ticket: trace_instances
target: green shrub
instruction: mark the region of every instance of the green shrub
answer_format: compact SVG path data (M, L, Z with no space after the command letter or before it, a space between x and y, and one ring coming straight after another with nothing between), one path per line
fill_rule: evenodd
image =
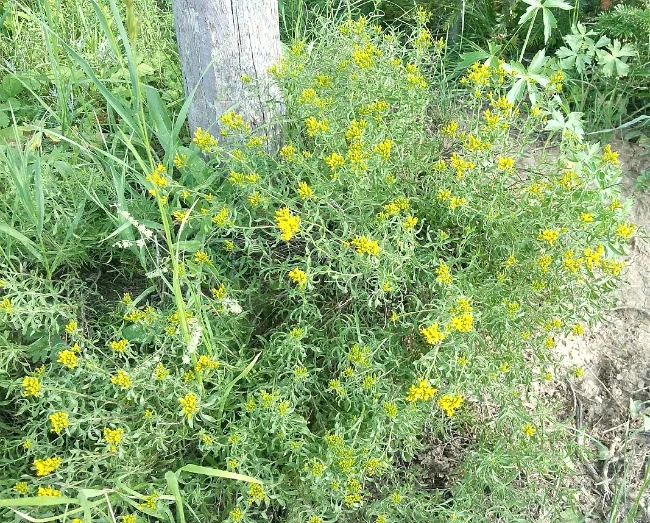
M536 512L554 520L568 502L555 482L572 466L569 439L552 407L535 392L539 383L553 378L552 349L560 336L579 333L609 305L623 264L618 259L634 229L618 196L619 163L615 151L585 142L567 127L540 142L546 118L559 112L558 81L542 89L536 106L510 103L505 96L513 81L502 66L474 65L451 100L440 57L444 45L432 41L422 16L413 35L402 39L363 19L327 25L314 45L296 42L273 71L286 103L281 144L270 154L267 139L233 111L221 117L221 142L199 129L188 146L169 149L126 203L144 213L134 216L123 206L117 213L134 235L113 245L138 252L146 270L133 281L134 289L99 317L63 309L49 356L42 365L29 364L29 347L10 335L14 356L7 375L0 380L3 400L2 480L3 505L29 505L30 516L100 521L395 521L530 521ZM29 312L13 274L2 270L0 330L11 334ZM450 466L433 480L427 477L424 450L451 447Z

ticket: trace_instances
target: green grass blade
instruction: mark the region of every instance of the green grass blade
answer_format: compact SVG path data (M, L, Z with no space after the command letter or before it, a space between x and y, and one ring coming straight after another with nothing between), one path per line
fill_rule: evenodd
M171 471L167 471L165 474L165 478L169 489L176 501L177 512L180 522L181 523L185 523L186 520L184 512L183 501L179 486L177 476Z
M38 249L35 243L24 235L12 227L4 221L0 221L0 232L10 236L20 243L41 263L43 263L43 259L42 254Z
M240 474L236 473L213 468L191 464L181 467L176 474L180 474L182 472L187 472L195 474L199 474L213 477L217 477L239 481L242 481L251 483L262 484L262 481L259 480L250 476Z

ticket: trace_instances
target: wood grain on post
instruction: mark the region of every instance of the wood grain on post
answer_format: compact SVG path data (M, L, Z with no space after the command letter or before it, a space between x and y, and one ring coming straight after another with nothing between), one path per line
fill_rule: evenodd
M200 82L188 114L188 120L191 132L200 127L211 132L214 136L219 136L219 116L232 109L243 114L253 127L262 126L270 121L272 111L268 102L278 100L279 96L269 80L267 70L280 59L280 43L278 9L277 0L172 0L175 26L186 96L190 95L195 86ZM244 74L260 85L259 93L247 88L241 79Z

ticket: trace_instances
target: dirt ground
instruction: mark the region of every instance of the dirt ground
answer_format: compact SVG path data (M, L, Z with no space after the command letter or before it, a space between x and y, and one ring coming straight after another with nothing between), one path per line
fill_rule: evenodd
M558 357L570 376L578 367L584 370L583 376L557 382L555 393L564 397L569 414L574 413L577 440L591 450L585 453L591 460L579 465L577 484L582 515L578 520L588 522L650 522L650 487L643 489L650 479L650 354L650 196L650 187L640 189L634 185L640 173L650 170L650 147L621 142L612 144L617 151L625 174L623 183L625 196L633 198L632 219L639 227L639 232L632 242L624 275L625 282L618 294L618 304L599 324L585 330L585 335L564 340L558 347ZM635 505L639 506L635 517L630 512Z

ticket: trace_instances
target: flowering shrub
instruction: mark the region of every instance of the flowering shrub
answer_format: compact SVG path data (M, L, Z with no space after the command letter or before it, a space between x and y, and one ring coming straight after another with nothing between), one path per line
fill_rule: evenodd
M289 123L276 150L236 112L221 117L220 140L199 128L191 144L169 153L142 178L140 209L156 209L136 218L121 210L135 237L115 245L139 250L150 286L137 296L127 293L106 317L64 317L47 353L35 366L24 357L3 383L11 425L1 446L12 464L0 482L5 497L60 496L70 518L115 521L210 521L387 521L455 519L479 521L516 520L543 503L557 476L570 466L568 440L548 404L530 400L535 382L552 379L552 350L559 336L576 335L607 306L624 264L618 260L633 232L614 184L620 174L616 152L586 143L569 131L553 136L546 147L535 145L549 114L560 106L557 89L549 84L533 107L507 101L512 78L502 66L473 65L453 100L441 83L443 45L432 41L422 24L409 38L383 32L366 18L330 26L313 46L298 41L272 72L283 93ZM420 450L461 438L455 468L432 488L422 488L415 464ZM1 326L9 330L28 312L14 275L3 275ZM52 515L52 506L31 509L34 516Z

